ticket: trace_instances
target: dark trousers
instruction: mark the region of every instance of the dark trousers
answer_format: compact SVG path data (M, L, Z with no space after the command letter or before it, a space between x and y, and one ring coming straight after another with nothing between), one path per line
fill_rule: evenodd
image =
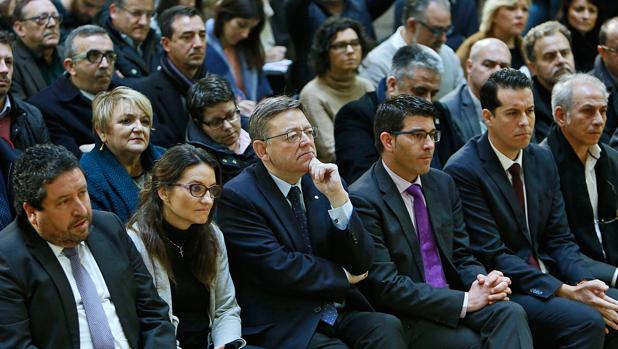
M478 311L466 314L457 327L450 327L428 320L415 318L402 320L407 337L409 348L438 348L461 349L477 348L524 349L532 348L532 337L526 319L526 314L522 307L513 302L505 301L489 305Z
M338 309L339 315L333 327L321 321L308 345L308 349L335 349L354 348L381 349L385 348L402 349L406 349L401 323L397 317L387 314L376 312L362 312L350 310L345 309Z
M552 297L548 299L542 299L528 295L512 294L511 299L521 305L525 310L528 316L528 320L534 339L535 348L588 349L603 349L605 338L604 330L605 326L602 316L596 309L583 303L558 297Z

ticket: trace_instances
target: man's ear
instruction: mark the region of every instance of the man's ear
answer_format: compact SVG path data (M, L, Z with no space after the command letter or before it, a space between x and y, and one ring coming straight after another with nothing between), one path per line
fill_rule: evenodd
M115 3L112 2L109 6L109 14L111 19L114 20L116 19L118 9Z
M379 139L384 149L384 152L391 152L394 150L395 144L395 137L391 134L387 132L381 132L379 136Z
M386 94L388 98L390 98L395 94L397 90L397 85L396 87L397 81L397 79L393 76L388 76L386 80Z
M415 34L417 30L417 27L418 23L415 18L411 17L409 17L405 22L405 27L407 31L413 34Z
M170 39L168 37L162 36L161 39L161 44L165 52L168 53L171 51L170 43Z
M33 207L28 204L29 203L23 202L22 207L25 213L28 220L35 229L36 231L38 227L38 222L36 214L37 210Z
M255 153L256 153L257 157L263 161L269 161L269 155L267 152L266 146L266 142L261 140L254 140L252 143L253 148Z
M74 64L73 60L70 58L65 58L63 62L64 69L72 76L76 73L75 72L73 68Z
M492 122L492 118L493 114L487 109L482 109L482 118L488 128L490 126Z
M562 127L566 125L566 121L567 117L566 113L561 106L556 106L556 107L553 114L555 122L557 123L559 127Z
M23 38L25 36L26 32L24 28L24 22L16 20L13 24L13 30L15 33L19 38Z
M535 63L530 61L527 61L527 65L530 72L531 76L536 76L537 74L537 67Z

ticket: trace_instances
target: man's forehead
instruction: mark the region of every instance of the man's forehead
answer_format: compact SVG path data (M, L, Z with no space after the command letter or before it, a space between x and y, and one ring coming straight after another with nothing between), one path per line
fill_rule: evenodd
M603 92L594 86L589 84L584 83L574 86L571 92L571 96L572 104L579 107L587 105L596 106L602 106L607 105L607 102Z
M77 53L79 53L83 51L87 51L92 49L105 50L113 50L113 44L110 38L106 35L102 35L97 34L97 35L84 36L76 37L74 41L74 45Z
M519 89L507 88L498 87L497 94L498 99L502 107L506 108L527 107L534 104L534 100L532 90L529 88L523 88ZM513 97L516 96L516 98Z
M272 130L281 130L296 129L302 127L309 126L310 124L304 113L299 109L291 109L279 113L272 117L267 123L268 127Z
M47 0L35 0L28 3L23 9L25 15L29 16L33 15L37 15L40 13L58 13L56 8L51 1Z
M570 45L568 39L561 33L553 33L555 34L548 35L538 39L535 44L535 50L541 54L558 51L566 49L570 49Z
M175 16L171 24L173 31L172 35L176 34L177 35L181 35L186 32L196 32L205 31L205 25L199 16L192 16L192 17L184 15L178 15L180 16Z
M438 3L432 0L427 7L425 14L425 18L427 22L432 25L449 25L451 22L451 16L450 11L443 6Z

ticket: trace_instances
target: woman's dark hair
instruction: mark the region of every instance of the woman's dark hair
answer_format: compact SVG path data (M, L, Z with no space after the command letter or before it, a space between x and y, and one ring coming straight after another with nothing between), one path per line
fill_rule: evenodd
M568 11L571 4L576 0L562 0L562 5L561 10L558 14L558 18L560 18L560 22L564 24L571 30L573 28L568 21ZM585 0L588 2L596 6L597 8L597 20L593 30L597 30L600 26L599 22L600 15L599 10L600 12L600 0Z
M221 185L221 170L215 158L206 151L188 144L181 144L168 149L162 157L157 161L152 169L150 178L145 184L140 194L140 203L135 213L126 225L137 231L145 246L150 256L156 257L161 263L173 281L174 276L165 243L162 237L164 233L163 222L163 203L158 192L160 188L171 188L171 184L177 182L189 167L201 164L206 164L214 170L217 184ZM190 246L189 255L195 256L192 265L192 272L200 282L209 286L216 274L216 259L219 252L217 238L214 234L212 224L212 218L217 205L217 199L215 199L206 223L200 226L195 241L188 244Z
M160 0L160 1L155 10L157 17L158 18L165 10L174 6L180 5L180 1L178 0ZM196 4L194 8L201 12L203 7L203 1L201 0L196 0L195 3Z
M247 60L249 67L257 69L262 67L264 63L264 51L261 43L260 36L265 20L265 16L263 8L263 4L261 0L222 0L216 7L215 12L214 33L216 37L221 38L223 32L224 24L234 18L255 19L259 20L258 25L251 30L247 38L238 42L236 46L247 54Z
M191 86L187 95L187 104L191 118L198 124L202 123L203 114L206 109L214 106L220 103L235 102L235 96L229 83L223 76L212 74L208 74Z
M324 21L314 36L310 52L310 60L318 76L325 74L330 67L329 53L332 42L336 37L336 34L349 28L355 31L361 44L362 55L363 59L369 51L369 47L364 30L360 23L352 19L343 17L337 17L333 16Z

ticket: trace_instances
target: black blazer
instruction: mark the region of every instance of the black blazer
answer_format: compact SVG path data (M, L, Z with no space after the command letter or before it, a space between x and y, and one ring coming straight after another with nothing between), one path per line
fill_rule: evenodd
M320 320L321 307L326 303L341 302L354 309L369 311L374 310L356 287L350 286L343 268L357 276L369 270L373 260L373 247L371 239L355 212L352 216L346 231L335 228L328 214L330 203L323 194L318 191L307 173L302 179L302 190L305 202L313 254L305 250L292 209L262 163L258 163L250 166L226 184L219 204L218 221L225 237L231 272L237 291L237 299L243 310L243 336L249 343L268 348L306 348Z
M452 327L458 326L463 304L464 294L475 280L477 274L486 274L486 270L473 256L468 248L469 238L465 228L459 195L452 179L442 171L431 169L429 173L421 176L422 187L429 213L431 223L449 288L435 288L425 283L423 263L417 234L407 209L396 186L379 160L350 187L351 199L362 221L373 237L376 254L374 263L365 282L361 283L361 288L378 310L406 317L424 318Z
M20 99L25 100L33 96L48 86L48 85L39 66L38 60L35 58L34 53L27 48L20 39L15 41L13 49L13 54L15 58L14 62L12 83L10 90L13 95ZM60 44L54 51L54 64L58 64L57 70L64 71L63 64L64 57L62 56L64 49Z
M526 216L520 205L516 194L485 133L467 142L465 146L452 156L444 170L452 176L459 189L467 228L471 241L471 247L479 259L487 268L500 270L513 280L512 289L517 292L545 299L551 297L562 283L575 284L584 279L595 279L585 266L578 247L569 229L564 209L564 202L560 192L558 172L550 152L535 144L531 144L523 150L523 166L527 205L529 228L526 224ZM533 252L548 268L549 273L545 274L526 262Z
M18 218L0 232L0 314L0 343L6 348L80 348L79 328L76 306L70 284L60 264L45 240L37 234L26 219ZM141 257L117 217L109 212L93 211L93 219L86 242L95 259L107 285L126 338L132 348L176 348L174 328L169 320L167 304L159 297Z
M444 105L451 115L453 124L453 128L455 132L460 138L464 142L472 138L481 134L481 128L479 122L481 118L476 108L473 100L470 94L471 92L466 82L464 83L440 99L440 102Z

